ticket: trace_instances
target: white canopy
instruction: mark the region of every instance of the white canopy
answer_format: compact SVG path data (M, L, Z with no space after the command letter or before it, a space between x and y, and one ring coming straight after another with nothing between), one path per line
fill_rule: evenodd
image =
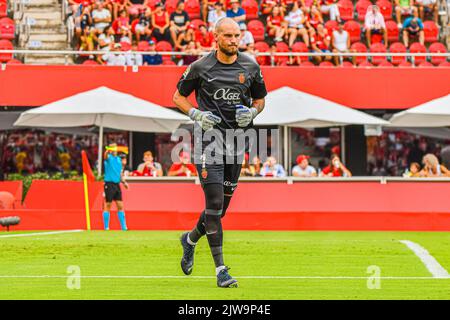
M13 124L16 126L39 127L66 127L89 126L95 125L100 128L98 170L100 175L102 163L101 158L103 152L102 147L103 127L129 131L154 132L173 132L180 125L189 121L189 117L169 109L138 98L131 95L113 90L106 87L100 87L95 89L74 95L51 103L41 107L31 109L21 114L17 121Z
M181 124L185 123L190 120L187 116L125 93L120 92L104 87L99 88L74 95L51 103L41 107L31 109L21 114L19 118L13 125L18 126L57 127L71 127L95 125L101 127L106 127L120 130L148 132L172 132Z
M390 120L391 126L400 127L443 127L450 126L450 94L449 94L440 98L432 100L416 107L394 114Z
M289 87L283 87L269 92L266 98L266 107L254 121L255 125L280 125L292 127L314 128L319 127L341 126L353 124L368 125L386 125L388 122L360 111L353 109L316 96L299 91Z

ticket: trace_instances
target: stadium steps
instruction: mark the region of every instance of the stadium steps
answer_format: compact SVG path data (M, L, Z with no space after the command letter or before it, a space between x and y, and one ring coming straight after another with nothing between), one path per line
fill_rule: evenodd
M65 24L62 19L61 4L56 0L32 0L26 5L22 19L29 22L30 28L28 35L22 35L19 42L24 49L49 50L65 50L70 48L67 38L67 32ZM67 58L60 55L45 55L29 54L24 56L24 62L27 64L73 64L72 57Z

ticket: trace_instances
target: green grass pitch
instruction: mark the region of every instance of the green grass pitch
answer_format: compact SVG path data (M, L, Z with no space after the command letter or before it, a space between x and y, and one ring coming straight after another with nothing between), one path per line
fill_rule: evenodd
M398 240L410 240L423 246L446 270L450 270L450 232L281 232L225 231L224 248L226 264L231 267L230 273L239 280L239 289L224 289L216 287L213 264L205 238L197 244L194 270L191 276L184 276L179 266L181 249L178 238L181 232L167 231L94 231L90 232L86 232L18 237L2 237L12 233L0 232L0 299L248 299L450 299L450 279L435 279L418 257ZM68 289L68 270L68 266L79 266L81 274L79 289ZM381 279L379 289L368 289L368 266L379 266Z

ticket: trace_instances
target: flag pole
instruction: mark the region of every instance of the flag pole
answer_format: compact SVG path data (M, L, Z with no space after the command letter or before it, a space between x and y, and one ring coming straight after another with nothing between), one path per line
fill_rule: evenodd
M90 211L89 201L88 190L88 185L87 176L84 172L83 174L83 178L84 192L85 204L86 222L86 228L89 232L91 230Z

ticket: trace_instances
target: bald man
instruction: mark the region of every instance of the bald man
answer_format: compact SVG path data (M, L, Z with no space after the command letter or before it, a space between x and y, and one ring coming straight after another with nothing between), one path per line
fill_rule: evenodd
M237 281L228 272L229 268L225 266L222 252L223 236L221 220L225 214L237 185L241 169L245 147L238 148L236 140L231 144L225 144L227 135L235 136L244 135L246 130L254 126L252 121L263 109L267 92L259 65L247 55L237 52L241 34L239 26L232 18L222 18L216 23L214 35L218 48L189 66L179 81L173 100L177 107L195 121L194 131L202 134L194 136L194 158L205 197L205 208L193 230L182 234L181 241L183 252L181 267L186 276L192 273L194 261L194 248L200 238L206 235L216 267L217 285L221 287L237 287ZM187 98L195 90L198 108L193 107ZM214 143L216 148L211 153L211 147ZM211 133L214 137L211 143Z

